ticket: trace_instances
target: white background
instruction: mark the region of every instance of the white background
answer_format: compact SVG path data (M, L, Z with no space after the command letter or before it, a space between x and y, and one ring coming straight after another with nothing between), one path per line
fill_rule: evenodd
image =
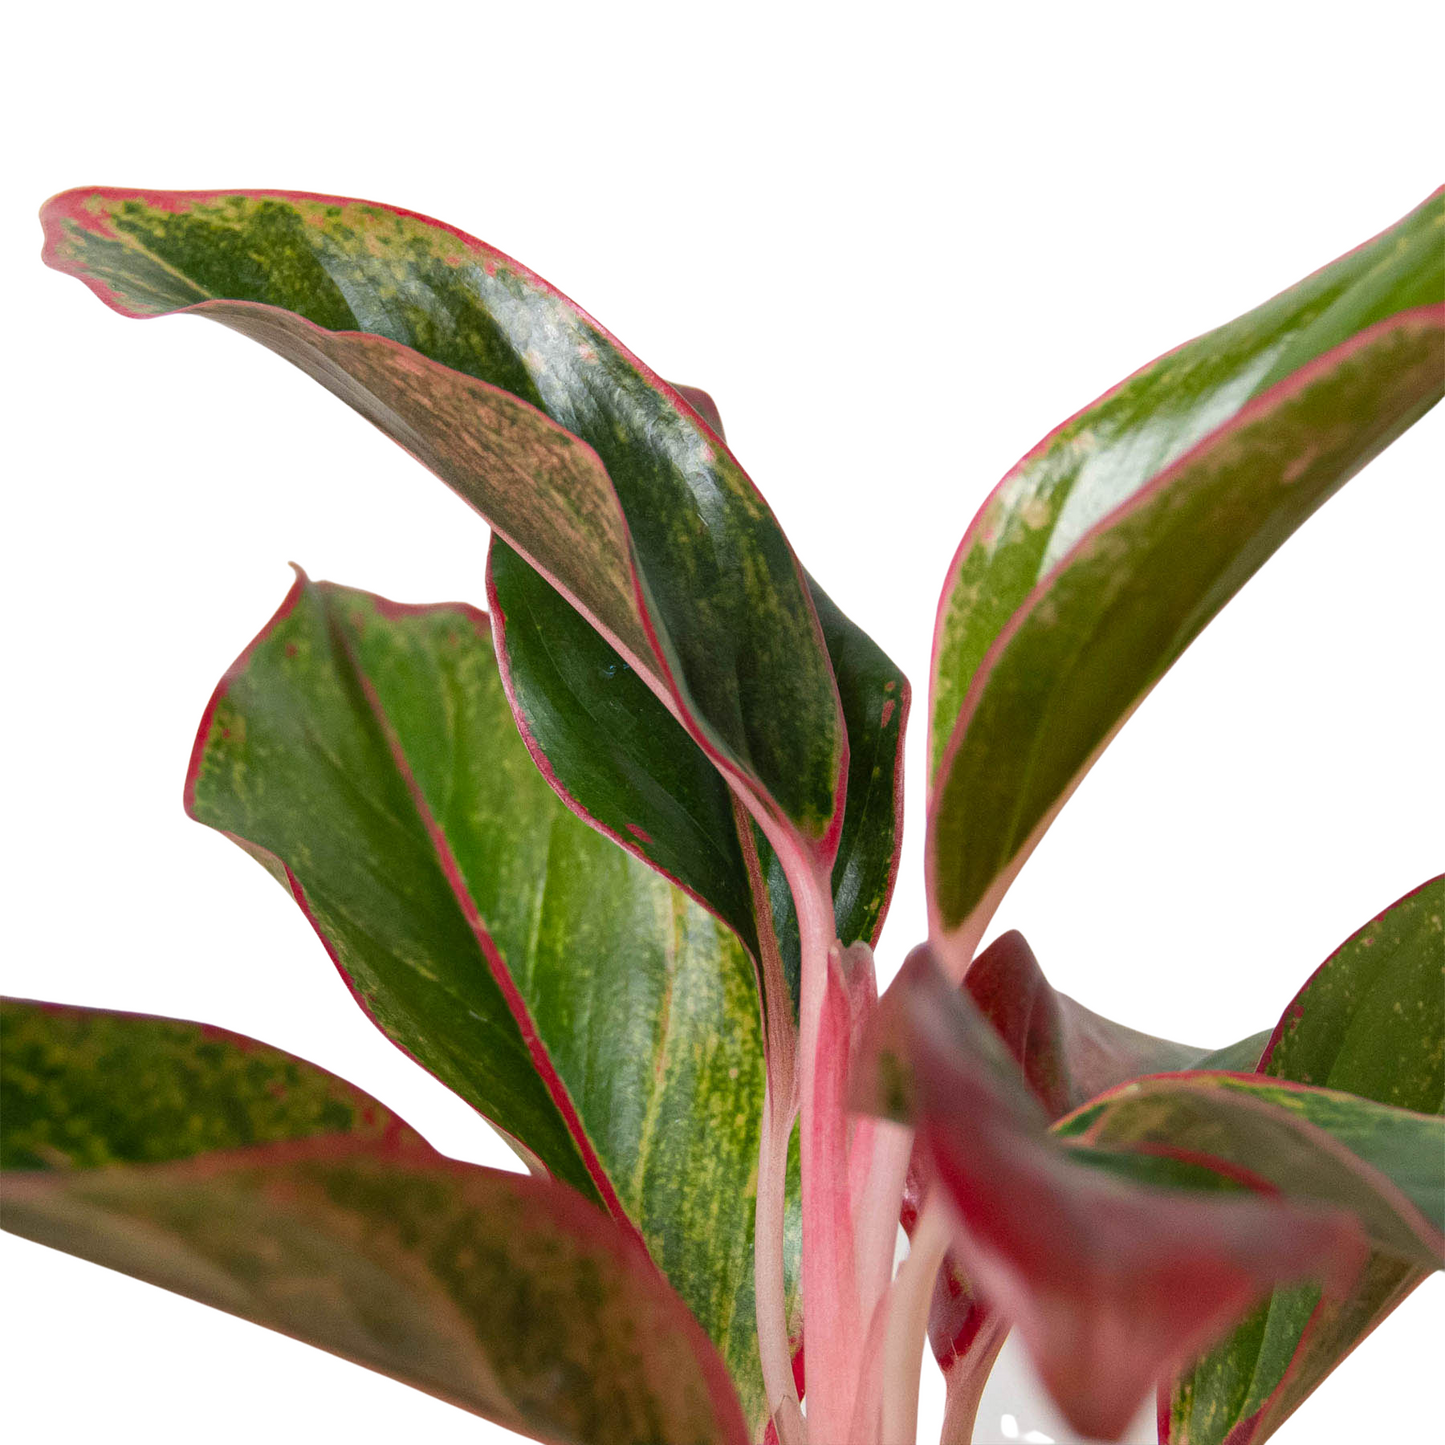
M1440 181L1439 12L1407 4L815 6L142 4L33 7L6 22L4 251L8 470L4 545L5 991L215 1021L299 1052L378 1094L452 1154L509 1165L483 1124L371 1030L287 896L232 844L182 818L179 791L193 731L213 684L287 589L286 563L409 601L483 597L484 527L437 482L297 372L222 329L190 320L126 323L38 261L37 204L73 184L293 187L387 200L450 220L518 256L575 297L664 375L712 389L734 445L811 569L923 687L936 593L958 538L994 480L1054 423L1161 350L1235 315L1395 220ZM1037 852L996 921L1025 929L1055 984L1135 1026L1212 1045L1271 1024L1307 973L1350 931L1442 865L1442 423L1434 414L1349 486L1248 586L1136 716ZM336 1359L108 1272L4 1238L6 1418L16 1440L502 1440L476 1419ZM1434 1437L1445 1294L1436 1278L1407 1303L1277 1437L1299 1445ZM923 929L917 787L901 882L879 960L885 978ZM979 1439L1032 1429L1065 1438L1002 1379L987 1401ZM918 696L908 766L920 778L924 699Z

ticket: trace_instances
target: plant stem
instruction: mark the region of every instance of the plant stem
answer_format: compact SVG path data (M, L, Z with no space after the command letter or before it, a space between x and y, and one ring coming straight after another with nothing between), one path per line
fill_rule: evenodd
M863 1184L854 1197L854 1228L859 1297L862 1309L869 1318L891 1282L904 1188L913 1146L913 1129L880 1119L874 1120Z
M916 1440L918 1397L923 1349L935 1279L952 1235L946 1206L935 1197L926 1203L912 1237L911 1249L889 1291L883 1348L882 1439L892 1445L909 1445Z
M863 1327L853 1249L852 1214L848 1183L846 1092L851 1039L850 1006L835 951L837 944L830 891L807 867L794 870L780 850L798 912L802 950L800 1042L802 1130L803 1282L807 1360L808 1434L819 1445L846 1440L862 1365Z
M938 1445L970 1445L973 1439L978 1408L993 1364L1007 1336L1008 1327L995 1316L987 1322L962 1356L955 1356L944 1369L946 1392L945 1413Z

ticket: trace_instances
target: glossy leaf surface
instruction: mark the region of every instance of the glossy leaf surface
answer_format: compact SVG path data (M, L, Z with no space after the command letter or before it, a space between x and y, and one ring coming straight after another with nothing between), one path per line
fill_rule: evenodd
M1083 1433L1111 1439L1123 1430L1154 1382L1198 1352L1276 1285L1324 1279L1336 1293L1351 1281L1366 1252L1360 1221L1376 1240L1420 1253L1436 1247L1438 1226L1422 1212L1417 1194L1428 1172L1415 1162L1421 1125L1436 1122L1341 1095L1215 1075L1175 1075L1127 1084L1065 1123L1067 1139L1049 1136L1047 1115L1029 1091L998 1035L920 948L879 1005L854 1101L889 1117L914 1120L931 1175L961 1221L954 1247L971 1283L1022 1335L1049 1389L1073 1425ZM1272 1180L1276 1194L1239 1193L1242 1166Z
M1010 473L971 527L950 570L936 628L931 718L933 793L928 856L935 932L958 976L1002 891L1099 751L1198 632L1281 543L1341 484L1431 406L1445 389L1443 200L1437 196L1391 231L1237 322L1165 356L1067 423Z
M1445 932L1445 880L1437 879L1404 898L1353 936L1312 976L1285 1013L1259 1068L1270 1077L1339 1089L1428 1115L1445 1113L1441 1071L1445 1042ZM1426 1275L1429 1267L1377 1250L1353 1290L1343 1300L1323 1300L1311 1289L1278 1292L1161 1398L1161 1435L1177 1445L1247 1445L1267 1439L1342 1360Z
M520 729L536 763L580 815L684 888L731 926L757 958L759 950L754 902L728 785L704 752L632 668L513 548L494 536L488 559L488 598L500 663Z
M759 1012L751 962L733 934L661 877L571 815L539 774L517 733L496 666L485 615L460 605L409 607L301 578L276 616L223 681L200 728L187 789L188 810L256 854L291 889L364 1009L388 1036L566 1182L631 1224L727 1358L750 1412L759 1407L752 1250L753 1194L763 1083Z
M903 748L912 692L904 673L836 605L811 576L808 583L837 683L849 745L846 806L831 880L838 937L843 944L877 941L889 904L896 875L903 828ZM784 939L785 959L795 945Z
M445 1160L367 1096L303 1061L235 1035L182 1022L6 1002L5 1108L0 1128L0 1195L5 1229L196 1299L349 1358L535 1438L584 1445L645 1441L741 1445L749 1436L714 1347L627 1232L564 1185Z
M47 262L81 278L112 307L134 317L187 311L221 321L281 353L356 408L448 482L601 627L710 752L731 768L820 861L832 861L845 745L837 695L801 571L770 511L726 447L686 401L566 298L511 259L455 229L410 212L352 200L290 193L171 193L86 189L56 197L44 208Z
M796 912L776 856L761 835L739 838L739 827L726 786L706 756L619 655L506 542L495 538L489 555L488 592L501 662L520 726L537 763L579 813L680 884L728 923L761 959L760 927L772 930L781 952L792 1012L797 1009L800 953ZM846 805L832 880L838 935L843 942L876 941L891 895L902 837L902 746L910 696L907 680L883 652L808 579L839 688L849 745ZM755 898L743 847L756 848L764 875L765 899Z

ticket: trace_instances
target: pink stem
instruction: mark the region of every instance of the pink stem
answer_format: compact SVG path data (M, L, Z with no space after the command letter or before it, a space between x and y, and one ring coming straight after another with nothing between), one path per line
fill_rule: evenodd
M829 956L837 944L831 897L827 884L779 850L792 889L799 919L802 949L800 1042L802 1131L803 1281L807 1359L808 1436L820 1445L846 1440L851 1421L853 1402L862 1371L863 1325L857 1289L848 1180L846 1092L851 1039L851 1011L839 964Z
M908 1166L912 1155L913 1130L881 1119L875 1120L870 1139L856 1140L869 1150L860 1170L855 1164L855 1178L861 1173L864 1183L854 1194L854 1225L859 1297L862 1309L869 1317L891 1282Z
M872 1313L864 1349L864 1371L858 1386L847 1445L881 1445L880 1431L883 1384L884 1338L887 1324L888 1302L886 1298L878 1301Z

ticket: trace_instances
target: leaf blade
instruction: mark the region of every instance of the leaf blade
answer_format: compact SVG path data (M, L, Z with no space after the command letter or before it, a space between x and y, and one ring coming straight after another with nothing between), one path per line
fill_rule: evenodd
M47 263L77 276L124 315L154 315L183 310L221 321L285 355L408 448L479 509L617 644L706 747L819 862L832 861L846 752L836 691L800 569L774 518L727 448L689 403L562 295L516 262L460 231L404 210L340 198L281 192L144 192L90 188L55 197L44 209Z
M961 971L1005 888L1083 775L1149 690L1227 599L1319 504L1437 400L1441 390L1444 305L1381 322L1259 397L1095 527L1034 592L997 637L987 664L974 675L939 774L930 813L928 856L932 926L955 972Z
M1435 1116L1445 1111L1440 1078L1440 1042L1445 1035L1438 981L1445 957L1440 925L1445 909L1445 879L1437 878L1406 896L1351 937L1315 971L1283 1015L1258 1063L1261 1076L1346 1089L1365 1098ZM1376 1251L1353 1292L1339 1302L1288 1294L1274 1298L1161 1395L1161 1416L1168 1439L1180 1445L1216 1445L1228 1436L1233 1445L1266 1440L1375 1326L1428 1275L1428 1268Z
M719 1356L635 1242L615 1223L563 1185L446 1160L361 1092L282 1051L196 1024L6 1002L6 1032L23 1057L5 1061L11 1102L30 1100L5 1118L0 1143L7 1164L22 1157L39 1120L79 1124L95 1149L57 1168L5 1168L0 1176L6 1230L133 1275L341 1355L513 1429L551 1441L747 1441L746 1428ZM255 1105L273 1082L300 1112L257 1120L227 1088L246 1082L241 1097ZM132 1074L111 1069L146 1062L171 1091L162 1101L152 1086L128 1094ZM199 1138L155 1130L155 1124L182 1107L200 1120ZM52 1089L26 1096L27 1069L42 1057ZM144 1162L122 1162L140 1137L147 1141ZM81 1111L47 1113L61 1095Z
M1367 327L1399 312L1440 303L1443 293L1437 258L1445 216L1442 188L1394 226L1245 315L1164 354L1076 413L1042 440L1002 480L968 527L953 560L939 605L930 682L929 778L931 787L974 674L1008 619L1087 530L1264 391Z
M1441 1258L1441 1224L1422 1207L1440 1169L1419 1164L1423 1137L1445 1150L1440 1121L1337 1093L1218 1073L1161 1075L1121 1085L1049 1131L1047 1113L1026 1087L1002 1040L935 966L926 947L915 951L878 1009L855 1088L855 1105L916 1125L929 1167L960 1222L954 1245L970 1281L1022 1334L1057 1402L1081 1432L1111 1438L1124 1428L1152 1383L1190 1358L1277 1286L1322 1278L1337 1296L1365 1258L1365 1235L1413 1262Z
M456 604L410 608L302 577L280 612L223 682L199 732L187 800L192 815L272 859L360 1002L387 1035L562 1179L634 1228L727 1358L751 1416L761 1405L752 1287L752 1202L763 1090L761 1031L752 964L736 937L672 885L572 815L537 771L515 729L482 613Z

